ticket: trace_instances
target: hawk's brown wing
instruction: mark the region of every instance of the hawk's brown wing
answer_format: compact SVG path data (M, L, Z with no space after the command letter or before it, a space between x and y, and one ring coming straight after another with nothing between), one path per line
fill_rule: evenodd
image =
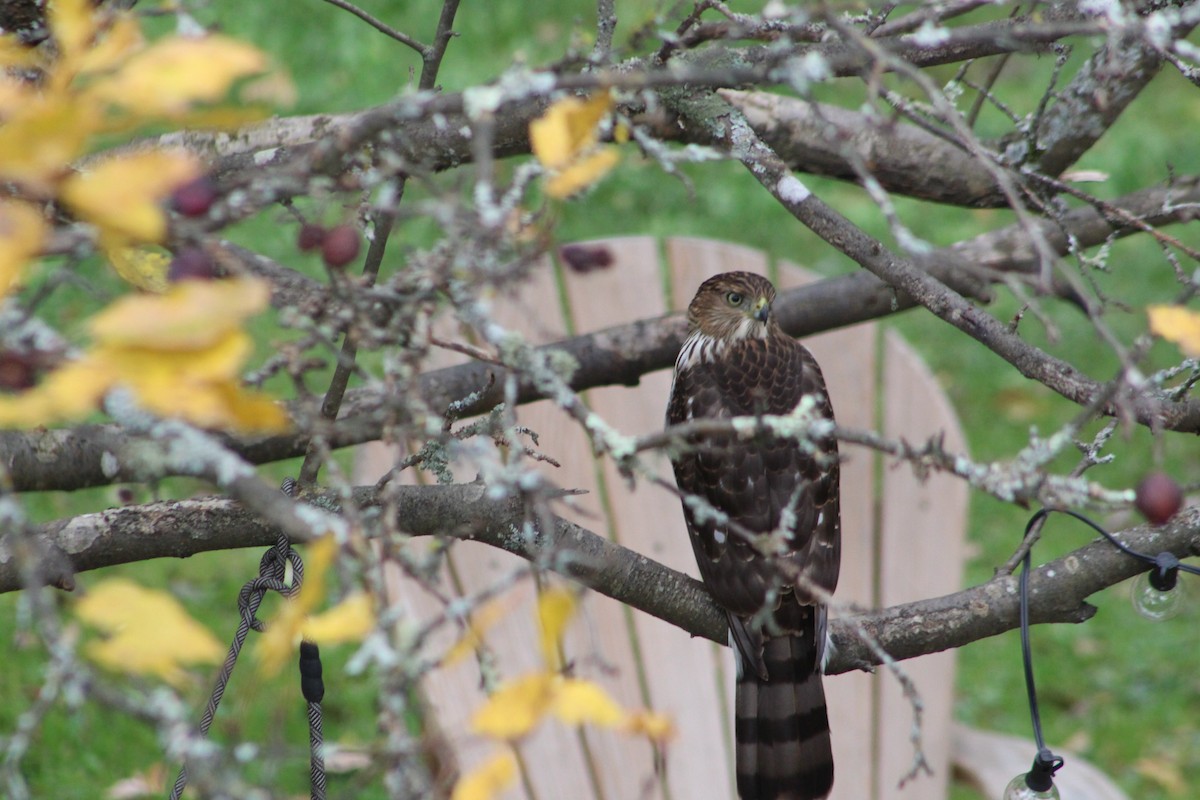
M730 517L744 532L765 533L775 530L789 504L794 513L786 559L814 584L832 593L837 583L840 550L839 475L836 440L821 441L813 451L792 440L761 435L745 440L731 435L708 437L673 460L678 488L687 495L694 495ZM808 350L790 337L779 335L765 339L751 338L729 344L709 362L700 361L677 371L667 414L668 425L695 419L791 413L805 395L815 397L820 412L832 419L832 411L819 368ZM769 586L778 579L777 560L760 556L739 533L685 500L684 514L702 575L718 603L735 615L753 615L761 609ZM796 599L805 604L813 601L801 588ZM787 630L786 618L777 622Z

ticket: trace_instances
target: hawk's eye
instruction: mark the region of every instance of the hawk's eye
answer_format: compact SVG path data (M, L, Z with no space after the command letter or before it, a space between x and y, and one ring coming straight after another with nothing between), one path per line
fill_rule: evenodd
M726 298L729 304L733 306L741 305L744 299L743 295L735 291L727 292Z

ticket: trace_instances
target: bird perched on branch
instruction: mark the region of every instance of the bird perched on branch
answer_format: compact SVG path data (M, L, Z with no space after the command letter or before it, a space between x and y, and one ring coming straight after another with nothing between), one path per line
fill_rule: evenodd
M813 800L827 797L833 783L833 761L822 675L826 644L827 607L820 600L837 586L840 556L839 469L836 442L830 434L808 441L764 429L746 437L743 432L690 437L672 460L688 530L703 581L719 605L726 610L738 667L735 708L737 791L743 800ZM702 284L688 307L689 335L678 357L667 413L668 426L706 419L791 414L802 404L818 419L834 419L819 366L807 348L783 332L771 311L776 292L769 280L750 272L717 274Z

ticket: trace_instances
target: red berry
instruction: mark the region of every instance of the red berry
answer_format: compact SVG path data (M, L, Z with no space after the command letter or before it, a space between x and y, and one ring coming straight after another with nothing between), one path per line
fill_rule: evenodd
M1183 501L1183 493L1177 482L1164 473L1151 473L1140 482L1136 489L1135 506L1146 518L1153 525L1164 525L1181 508Z
M338 268L345 266L355 259L359 252L361 244L359 234L352 225L344 224L330 229L326 234L322 243L322 253L324 261L329 267Z
M168 281L175 282L186 280L208 280L215 277L215 266L209 254L202 249L195 247L183 247L173 257L168 269Z
M179 213L188 217L196 217L207 213L219 195L219 190L211 178L202 175L175 188L171 196L171 205Z
M0 351L0 391L18 391L31 388L36 381L37 369L33 359L24 354L9 350Z
M614 254L609 248L603 245L583 244L569 244L561 247L559 251L560 257L566 266L576 272L584 274L610 267L614 262Z
M324 227L315 223L304 223L299 230L297 241L297 245L300 250L306 252L320 248L323 244L327 234Z

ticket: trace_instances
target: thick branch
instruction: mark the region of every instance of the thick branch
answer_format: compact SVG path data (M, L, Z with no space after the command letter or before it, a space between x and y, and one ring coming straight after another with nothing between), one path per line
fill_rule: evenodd
M0 452L17 491L68 490L141 479L127 468L126 448L142 446L114 425L83 425L70 428L35 431L0 431ZM679 314L618 326L545 346L566 351L581 365L569 383L576 392L604 385L636 385L643 374L672 366L686 328ZM862 272L817 282L782 294L774 308L783 328L796 337L883 317L916 305L910 296L898 293L876 276ZM930 253L927 273L962 293L980 295L980 284L963 267L974 266L997 271L1027 271L1038 263L1025 231L1014 224ZM1200 202L1200 176L1187 176L1164 188L1145 189L1110 203L1155 226L1190 218L1190 207ZM349 391L341 420L324 432L333 448L379 439L387 398L373 388ZM1070 238L1086 249L1135 230L1088 207L1067 213L1061 223L1039 222L1040 231L1059 254L1066 254ZM430 407L439 408L488 386L494 366L474 362L427 373L421 377L422 393ZM294 434L269 437L224 437L225 444L251 463L260 464L303 455L308 437ZM299 275L279 296L284 303L321 303L319 294L304 301L304 290L317 284ZM500 389L493 388L465 413L482 413L500 401ZM1181 414L1174 429L1186 431L1200 430L1200 410ZM542 396L530 382L521 382L518 402L530 402ZM276 281L276 273L289 271L260 257L252 257L269 266L256 271ZM229 252L252 258L231 245Z
M443 535L483 542L538 563L606 595L690 632L725 645L727 640L724 616L698 581L558 517L553 532L539 531L531 539L520 532L529 517L520 501L490 499L482 484L392 487L388 490L403 531L415 535ZM210 550L273 545L279 532L230 500L210 498L121 508L43 525L37 535L39 547L78 572L158 557L185 557ZM832 627L837 650L829 671L833 674L878 661L858 637L861 628L895 658L906 659L959 646L1015 628L1018 620L1016 580L1008 575L956 593L835 620ZM1095 613L1085 601L1090 595L1144 571L1145 567L1099 539L1035 570L1029 581L1034 622L1082 622ZM1171 552L1182 558L1200 554L1200 508L1191 507L1161 529L1141 525L1118 534L1126 545L1143 552ZM12 535L0 540L0 593L23 588ZM363 507L383 507L374 488L354 489L354 502Z

